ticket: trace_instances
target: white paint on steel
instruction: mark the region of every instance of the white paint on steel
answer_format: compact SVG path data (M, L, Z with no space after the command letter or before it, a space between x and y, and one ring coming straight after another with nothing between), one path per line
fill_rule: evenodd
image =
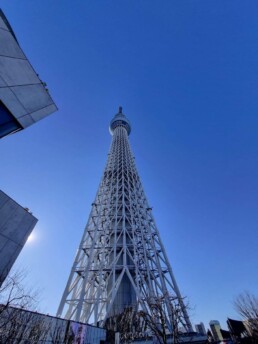
M180 305L182 323L188 332L193 330L184 304L153 217L139 177L129 143L128 136L131 130L130 124L120 108L118 113L111 122L110 131L113 136L107 163L104 172L78 251L59 307L57 315L78 321L103 325L107 318L122 311L124 307L137 305L145 311L149 309L148 301L150 298L162 300L168 328L172 330L175 302Z

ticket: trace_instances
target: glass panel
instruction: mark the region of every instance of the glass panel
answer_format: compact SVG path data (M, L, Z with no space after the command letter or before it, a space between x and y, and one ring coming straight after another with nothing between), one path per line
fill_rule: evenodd
M0 138L1 138L15 131L22 129L21 125L19 124L15 118L2 102L0 99Z

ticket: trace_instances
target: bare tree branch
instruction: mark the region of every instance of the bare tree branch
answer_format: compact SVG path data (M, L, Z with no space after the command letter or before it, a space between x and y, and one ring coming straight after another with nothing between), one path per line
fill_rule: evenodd
M234 302L234 306L236 310L239 314L241 316L244 318L244 323L249 333L254 339L258 340L258 298L254 295L246 291L245 291L236 298Z
M168 316L166 313L165 298L161 296L159 297L150 297L145 299L146 309L141 309L140 302L130 307L125 308L123 312L107 319L105 326L108 330L116 331L120 333L120 339L121 343L131 343L134 339L141 338L146 338L152 337L155 343L162 344L166 344L168 341L168 337L172 337L174 344L178 343L180 340L180 326L184 326L182 319L184 319L182 312L181 305L177 299L173 297L173 305L174 303L173 313L170 320L170 324L172 324L172 332L167 321Z
M8 275L4 282L0 288L0 323L1 343L5 343L8 338L12 338L17 337L16 340L18 344L21 336L23 337L28 328L29 323L30 325L30 331L35 332L34 333L33 337L37 336L35 335L37 326L39 329L39 323L31 324L31 319L27 319L27 323L20 319L22 315L21 309L25 309L36 310L38 296L37 292L31 289L26 288L25 285L26 272L24 270L16 271ZM36 326L34 330L32 330L32 326ZM33 340L30 341L33 343Z

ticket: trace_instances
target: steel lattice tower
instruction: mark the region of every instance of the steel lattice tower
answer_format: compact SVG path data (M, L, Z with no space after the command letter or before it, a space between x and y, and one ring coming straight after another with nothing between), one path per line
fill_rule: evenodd
M131 129L130 123L123 113L121 106L118 113L110 123L110 132L113 136L108 159L100 185L78 250L70 274L57 314L71 320L103 325L110 316L121 313L125 307L136 305L148 313L148 299L162 298L168 325L172 329L171 321L176 300L180 307L182 322L187 331L192 331L192 327L163 245L139 177L128 139Z

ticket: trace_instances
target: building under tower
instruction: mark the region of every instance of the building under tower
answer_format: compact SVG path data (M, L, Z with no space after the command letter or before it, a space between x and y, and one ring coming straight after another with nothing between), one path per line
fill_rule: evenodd
M192 332L192 327L187 312L153 217L151 208L148 203L138 174L128 138L131 131L131 126L121 107L110 123L110 132L112 136L112 142L106 166L80 243L58 310L57 315L72 320L103 326L109 318L122 313L127 307L133 307L146 313L150 312L150 301L162 303L162 310L166 321L168 332L172 331L175 311L180 311L181 326L185 328L186 332Z

